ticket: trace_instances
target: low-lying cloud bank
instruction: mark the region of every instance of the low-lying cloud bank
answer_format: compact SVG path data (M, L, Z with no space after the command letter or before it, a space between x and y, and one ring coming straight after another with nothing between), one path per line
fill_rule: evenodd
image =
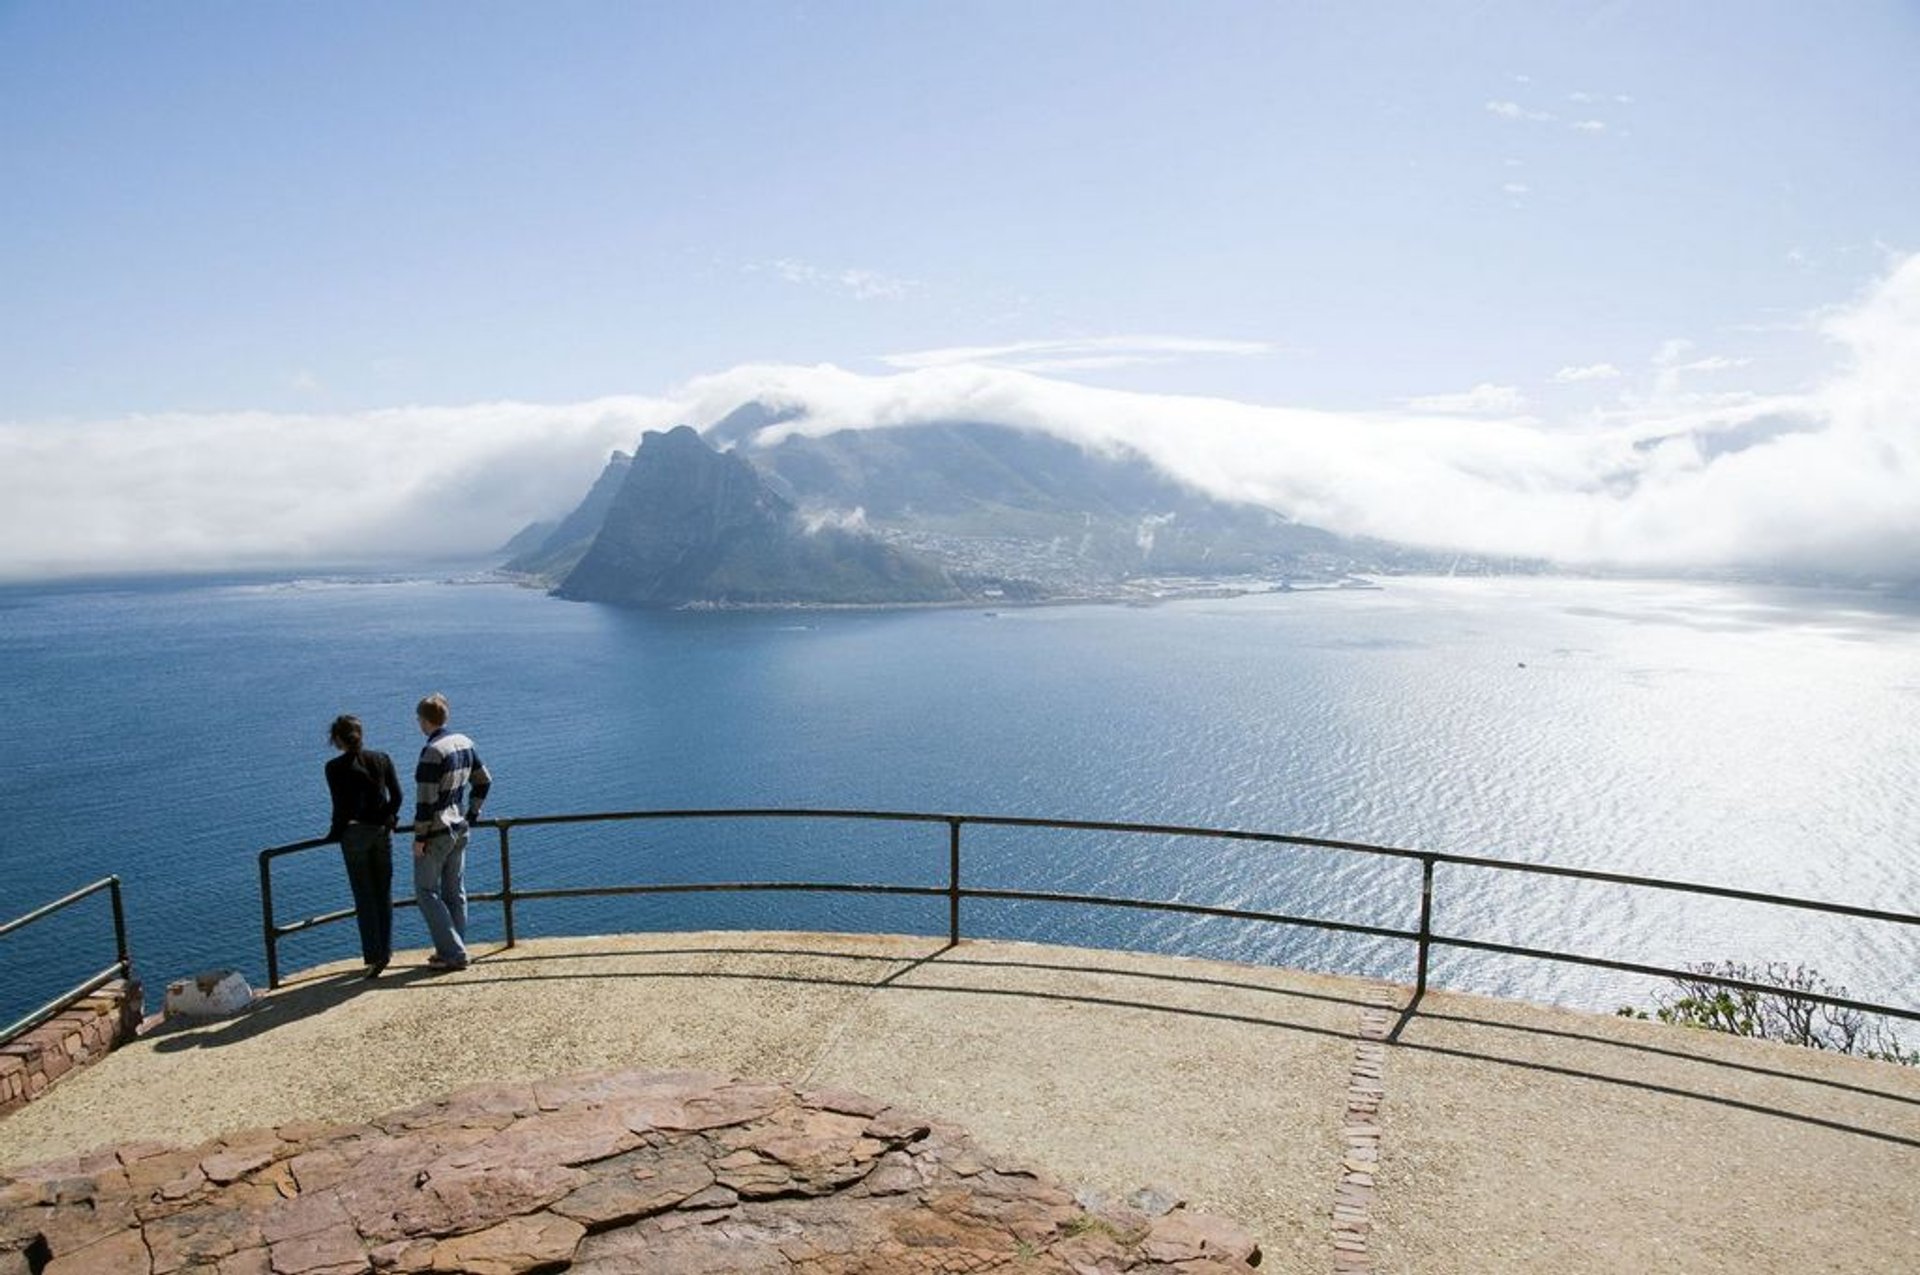
M564 511L579 499L614 447L631 448L640 430L669 420L672 408L652 400L621 398L558 406L506 403L440 408L413 407L347 414L152 415L74 425L0 424L0 577L17 578L101 573L391 562L485 555L528 521Z
M1820 321L1837 354L1834 372L1813 390L1792 396L1688 395L1669 377L1650 396L1564 424L1520 416L1468 418L1426 411L1332 412L1100 389L985 364L941 362L890 375L866 376L834 367L746 366L695 380L668 396L619 398L559 406L506 403L324 415L160 415L81 424L0 424L0 575L5 578L483 555L531 519L560 515L581 495L611 449L631 447L642 431L683 422L705 427L750 399L805 413L761 437L966 419L1048 431L1091 447L1134 446L1191 483L1230 498L1257 501L1328 529L1462 551L1654 569L1741 564L1920 579L1920 257L1910 257L1856 301Z

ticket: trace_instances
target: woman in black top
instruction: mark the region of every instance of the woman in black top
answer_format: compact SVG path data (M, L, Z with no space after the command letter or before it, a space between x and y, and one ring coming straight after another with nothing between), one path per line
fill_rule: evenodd
M332 722L328 739L343 754L326 763L325 775L332 802L332 818L327 840L339 841L354 902L367 978L378 978L391 957L392 891L391 835L404 797L392 762L384 752L363 748L362 725L355 716L341 715Z

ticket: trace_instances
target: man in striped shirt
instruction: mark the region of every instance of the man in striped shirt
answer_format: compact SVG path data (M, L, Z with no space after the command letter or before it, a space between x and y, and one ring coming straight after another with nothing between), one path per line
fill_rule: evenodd
M448 730L449 706L445 697L437 693L422 698L417 707L418 725L427 738L415 772L417 788L413 849L416 901L432 937L435 950L426 963L435 969L465 969L468 959L464 936L466 925L466 896L464 888L464 855L471 823L478 819L492 780L468 736Z

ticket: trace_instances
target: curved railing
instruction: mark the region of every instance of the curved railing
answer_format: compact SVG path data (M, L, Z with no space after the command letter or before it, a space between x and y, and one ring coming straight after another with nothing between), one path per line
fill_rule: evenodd
M116 954L114 962L65 993L52 999L0 1029L1 1045L62 1012L114 979L130 976L131 964L120 878L109 875L0 926L0 938L57 913L103 890L110 892Z
M1404 941L1416 944L1416 996L1426 988L1432 949L1445 948L1551 961L1647 976L1703 982L1753 992L1789 992L1796 999L1920 1022L1920 1007L1888 1005L1658 965L1437 933L1432 928L1435 868L1444 865L1609 884L1755 903L1907 926L1920 926L1920 915L1724 887L1609 872L1287 834L1202 827L988 815L840 809L732 808L581 813L483 820L474 826L498 832L501 890L468 895L469 900L502 904L506 946L515 945L515 903L522 900L681 893L778 891L913 896L948 900L948 940L961 941L961 902L971 899L1032 901L1238 919ZM1343 852L1421 863L1418 928L1414 929L1194 903L1073 893L966 886L962 878L962 830L969 826L1176 836ZM511 833L514 828L616 822L737 819L869 821L945 825L948 830L948 876L944 886L804 881L657 883L516 890L512 883ZM323 840L305 840L262 850L258 857L269 986L279 987L278 941L285 936L354 916L351 907L279 925L274 917L271 866L276 858L332 844Z

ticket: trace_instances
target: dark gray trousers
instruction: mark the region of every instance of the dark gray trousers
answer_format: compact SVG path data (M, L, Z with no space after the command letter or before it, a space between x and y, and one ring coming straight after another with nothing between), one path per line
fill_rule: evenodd
M392 835L386 829L369 825L352 824L343 829L341 845L344 863L354 902L363 959L370 966L386 965L391 955L392 909Z

